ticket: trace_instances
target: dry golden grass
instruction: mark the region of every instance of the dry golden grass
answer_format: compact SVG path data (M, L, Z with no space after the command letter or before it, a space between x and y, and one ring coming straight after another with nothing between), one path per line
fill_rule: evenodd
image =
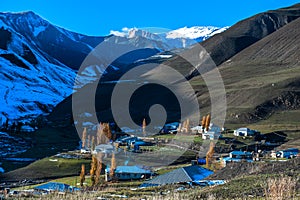
M297 183L298 180L294 178L287 176L282 176L280 177L275 177L267 179L267 183L265 189L265 195L267 200L280 200L295 199Z

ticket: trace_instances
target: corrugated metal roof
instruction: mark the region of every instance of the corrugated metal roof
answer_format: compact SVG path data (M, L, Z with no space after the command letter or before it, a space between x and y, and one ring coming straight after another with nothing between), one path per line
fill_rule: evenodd
M236 155L252 155L251 152L237 151L233 151L229 154Z
M34 187L34 189L41 190L54 191L58 191L62 192L69 191L69 192L76 191L80 190L80 188L74 187L66 184L53 182L51 182L38 186Z
M146 174L151 174L152 172L150 170L144 169L140 167L136 166L117 166L117 169L116 167L115 173L131 173ZM110 169L108 166L106 170L109 171Z
M213 172L213 171L207 169L199 166L195 166L194 164L194 166L190 166L186 167L183 168L191 178L194 181L201 180L214 173Z
M199 166L193 165L194 166L190 166L176 169L172 171L165 174L159 176L142 184L141 187L153 186L171 184L188 182L193 181L198 181L203 179L214 173L212 171L205 168Z

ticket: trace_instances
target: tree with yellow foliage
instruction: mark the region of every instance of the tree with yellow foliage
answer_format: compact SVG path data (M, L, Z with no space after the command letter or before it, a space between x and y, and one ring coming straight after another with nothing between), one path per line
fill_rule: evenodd
M92 136L91 145L91 151L94 151L95 149L96 144L95 140L95 136Z
M106 143L110 141L109 140L113 139L112 138L112 134L111 129L109 123L104 123L104 127L103 131L106 137Z
M95 184L95 173L97 169L97 158L94 156L92 156L92 160L91 164L90 175L92 186L96 185Z
M203 116L202 119L201 123L202 129L203 132L205 128L206 119L206 116Z
M86 146L87 133L87 129L85 127L82 134L82 148L83 150Z
M184 131L185 133L186 129L186 121L183 121L182 125L182 129L181 132L183 132Z
M98 124L97 133L97 140L98 144L105 144L107 140L105 135L104 132L104 123L100 122L99 126Z
M142 122L142 127L143 135L146 135L146 128L147 124L146 123L146 119L144 118Z
M91 136L89 133L87 137L86 147L89 149L91 149Z
M100 183L100 179L102 168L102 155L103 157L102 153L98 153L97 156L97 167L95 177L96 175L95 179L95 183L96 185Z
M111 179L114 179L115 175L115 171L117 166L116 167L116 162L115 155L113 152L111 160L110 175Z
M82 188L85 180L85 166L83 163L81 166L80 180L80 184Z
M206 166L208 169L211 165L213 157L215 144L213 143L215 142L210 142L210 146L208 151L206 155Z
M177 132L180 133L181 133L182 129L182 123L179 123L179 125L177 129Z
M188 119L186 119L185 128L186 133L188 133L190 130L190 120Z
M209 113L206 117L205 126L207 132L209 129L209 127L211 119Z

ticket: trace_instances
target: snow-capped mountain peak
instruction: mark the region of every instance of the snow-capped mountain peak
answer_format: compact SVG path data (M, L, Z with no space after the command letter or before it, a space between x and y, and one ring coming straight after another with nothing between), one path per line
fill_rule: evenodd
M230 27L225 27L221 28L212 26L195 26L193 27L185 27L174 30L164 30L163 32L157 33L153 32L148 29L138 28L123 28L122 31L111 31L110 34L118 37L129 38L127 39L143 38L151 41L158 44L152 46L159 46L163 50L171 50L177 48L187 48L197 42L200 42L216 34L224 31Z
M225 27L221 28L212 26L196 26L192 27L186 27L180 28L176 30L171 31L166 34L166 38L174 39L176 38L180 38L197 39L201 38L205 39L214 35L222 32L229 28L230 27Z
M133 28L128 31L128 38L141 37L147 38L148 39L161 41L163 39L158 35L145 30L134 28Z

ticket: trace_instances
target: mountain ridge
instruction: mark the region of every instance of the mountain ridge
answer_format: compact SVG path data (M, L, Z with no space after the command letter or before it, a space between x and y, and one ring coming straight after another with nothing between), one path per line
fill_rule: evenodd
M218 66L224 82L227 94L228 108L227 123L251 123L266 119L275 112L287 109L298 109L297 107L288 105L294 105L290 98L283 98L287 94L294 96L299 94L293 91L300 89L293 82L299 79L297 75L299 70L298 60L295 67L283 62L278 65L275 63L265 62L261 59L249 63L245 56L250 53L244 53L244 55L236 58L242 62L236 62L233 56L238 56L245 52L253 47L256 51L261 50L260 44L268 43L269 38L275 38L271 41L275 44L284 31L290 40L285 39L279 46L284 46L288 48L290 43L295 43L293 49L294 55L293 60L298 57L297 50L300 46L294 41L294 37L290 34L297 34L297 29L294 31L288 31L295 26L293 22L298 24L300 15L300 3L291 7L281 9L273 11L264 12L243 20L231 27L226 31L216 35L200 43L209 53ZM208 92L206 87L202 85L203 81L199 75L191 72L191 66L185 61L176 56L168 59L163 64L170 66L182 73L188 75L191 73L190 80L203 107L204 112L209 113L210 108L209 103L210 101ZM66 99L63 104L58 106L56 110L50 115L53 120L57 110L71 103L70 99ZM269 48L263 58L265 59L272 55L278 49ZM255 113L262 108L268 110L262 117ZM109 110L103 111L104 106L100 106L103 112L108 116ZM277 108L283 101L287 104L278 109ZM134 118L143 118L145 113L143 113L138 116ZM194 51L193 47L186 51ZM235 62L230 62L232 58ZM155 98L154 96L147 99ZM293 84L293 88L289 87ZM109 121L109 118L104 119ZM273 82L274 76L276 78ZM256 44L258 45L255 49Z
M70 31L52 24L38 15L31 11L17 13L5 12L0 12L0 65L2 68L0 75L2 79L1 91L2 97L0 101L4 106L0 111L0 124L8 119L11 123L15 120L20 120L27 122L41 114L49 114L56 105L73 92L72 88L74 84L76 73L86 56L100 43L104 42L115 49L133 46L145 50L128 56L124 56L119 59L108 69L110 74L117 73L124 67L124 68L138 60L145 59L155 55L164 48L171 48L162 41L156 41L141 37L133 37L129 39L125 39L118 37L106 36L102 37L92 36L88 36ZM103 66L86 66L87 70L80 75L81 79L77 86L86 84L94 79L94 74L105 74ZM100 59L109 59L110 51L104 53ZM20 97L13 97L14 92ZM49 101L44 97L48 95Z

